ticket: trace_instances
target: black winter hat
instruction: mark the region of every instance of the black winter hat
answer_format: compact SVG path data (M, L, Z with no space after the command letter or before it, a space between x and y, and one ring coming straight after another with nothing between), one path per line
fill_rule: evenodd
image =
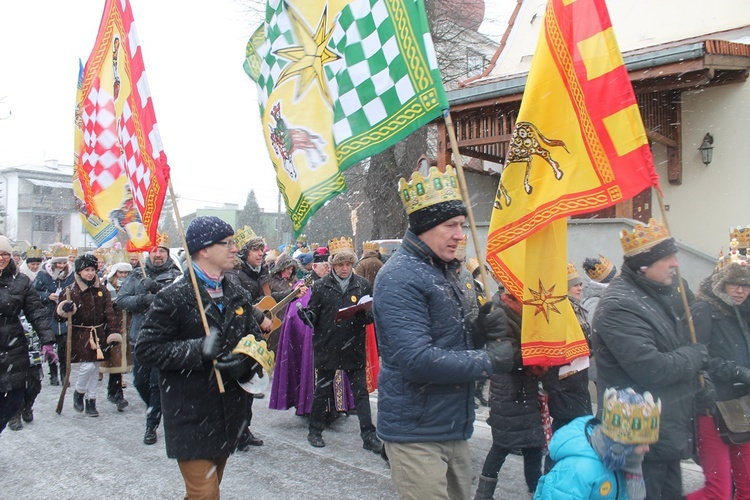
M90 253L86 253L77 257L74 262L75 272L80 273L84 269L88 267L93 267L96 271L98 268L98 260L96 256Z
M624 264L633 270L637 270L642 267L647 267L653 264L659 260L667 256L678 252L678 248L674 239L675 238L668 238L647 250L624 258Z
M413 212L408 216L410 229L414 234L419 235L449 219L460 215L467 216L467 208L463 201L459 200L449 200L422 208Z
M187 250L191 255L228 237L234 235L234 230L229 224L217 217L213 216L201 216L195 218L190 224L186 231L186 238Z

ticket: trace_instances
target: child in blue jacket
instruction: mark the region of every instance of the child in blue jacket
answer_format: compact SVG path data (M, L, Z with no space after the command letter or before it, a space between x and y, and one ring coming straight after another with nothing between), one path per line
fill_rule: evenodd
M536 489L535 500L612 499L644 500L646 495L641 468L643 457L651 444L658 440L659 422L661 410L661 401L655 403L650 393L638 394L631 389L620 390L608 389L604 396L603 418L601 422L591 416L579 417L560 429L554 434L549 446L550 456L556 463L549 473L541 478Z

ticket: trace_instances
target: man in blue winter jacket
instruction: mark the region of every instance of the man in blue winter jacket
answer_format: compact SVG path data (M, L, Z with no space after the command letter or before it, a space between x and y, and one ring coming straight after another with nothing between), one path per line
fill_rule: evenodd
M474 382L498 372L510 372L515 357L520 356L518 346L509 334L507 317L501 309L492 310L491 303L483 307L474 325L467 318L470 302L476 299L473 289L458 278L460 263L455 257L457 245L462 238L467 209L460 195L454 170L450 167L443 173L432 167L426 179L416 171L409 183L401 179L398 187L409 218L409 226L400 249L386 262L375 280L373 307L381 361L378 388L378 416L377 435L383 441L391 467L392 479L400 498L469 498L471 494L471 464L467 440L472 436L474 417ZM487 337L486 349L474 349L473 337L476 333Z

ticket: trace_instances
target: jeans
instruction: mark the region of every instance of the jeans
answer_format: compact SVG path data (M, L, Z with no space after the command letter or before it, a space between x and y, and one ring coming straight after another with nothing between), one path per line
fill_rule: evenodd
M24 388L20 388L4 393L0 393L0 433L4 430L9 420L15 416L22 407L24 396Z
M542 460L542 447L535 448L521 448L524 462L524 474L529 492L533 493L541 476ZM500 470L506 458L511 451L497 443L493 442L485 460L482 470L481 475L488 478L497 478Z

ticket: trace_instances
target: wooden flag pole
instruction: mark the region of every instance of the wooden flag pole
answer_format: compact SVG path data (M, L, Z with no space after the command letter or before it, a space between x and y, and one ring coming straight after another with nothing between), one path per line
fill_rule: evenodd
M691 340L693 344L697 344L697 337L693 320L689 305L686 288L682 279L679 264L676 269L676 275L678 280L679 288ZM670 235L672 234L669 225L664 204L662 192L657 189L657 199L658 199L664 225ZM705 387L705 380L703 375L699 374L698 377L700 387ZM707 409L705 414L710 415L710 413Z
M485 292L486 298L490 299L489 294L490 290L489 286L489 282L486 270L485 262L477 233L475 221L471 205L462 162L460 156L454 128L451 116L449 110L446 110L443 115L445 120L457 173L462 196L466 205L471 235L474 243L474 247L479 264L480 273Z
M173 210L175 215L178 228L182 241L183 247L185 251L186 259L190 277L198 306L198 308L206 336L210 336L210 331L202 301L201 299L195 272L193 268L192 259L188 250L185 233L181 220L171 181L171 178L168 182L169 191L172 201ZM221 374L216 367L216 359L213 360L214 370L220 394L225 392Z

